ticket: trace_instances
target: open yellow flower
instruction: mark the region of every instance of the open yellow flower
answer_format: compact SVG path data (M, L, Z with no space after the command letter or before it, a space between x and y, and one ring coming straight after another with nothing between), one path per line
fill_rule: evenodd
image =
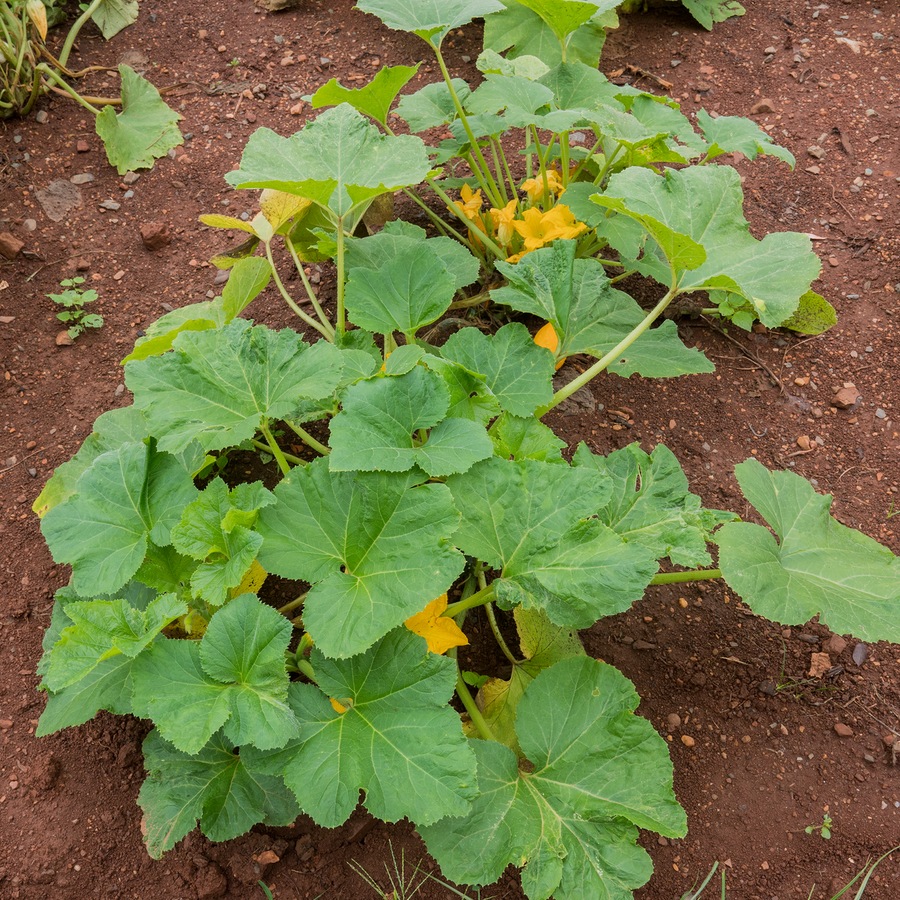
M515 231L514 225L516 208L518 201L513 198L503 209L491 208L490 213L493 223L495 232L501 245L507 245L511 241Z
M480 189L473 192L467 184L462 187L461 191L462 201L453 201L455 205L463 215L471 221L475 221L476 217L482 208L483 200Z
M532 203L536 203L546 198L544 187L544 180L539 173L535 178L529 178L521 185L521 189L527 193L529 198ZM560 174L555 168L546 170L547 182L547 187L551 193L558 195L562 192L564 188Z
M448 607L448 599L446 593L427 604L423 611L407 619L404 624L408 629L426 639L429 651L441 655L453 647L467 645L469 640L452 618L441 615Z
M584 223L577 222L568 206L558 205L547 213L543 213L537 208L526 210L523 214L524 221L516 221L513 226L524 239L526 252L532 251L560 238L574 239L588 229ZM523 254L516 255L521 258Z

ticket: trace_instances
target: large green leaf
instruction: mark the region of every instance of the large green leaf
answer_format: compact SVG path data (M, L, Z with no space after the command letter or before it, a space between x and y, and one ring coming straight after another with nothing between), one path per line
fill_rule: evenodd
M232 267L230 276L223 289L223 310L226 324L237 316L268 286L272 276L272 268L268 260L258 257L250 257L240 260Z
M456 289L454 277L446 269L440 256L424 242L402 248L380 268L351 268L346 288L345 299L348 316L353 323L377 333L389 333L400 331L408 335L413 334L420 328L437 320L449 307Z
M137 799L144 812L143 823L148 854L156 860L171 848L199 823L204 835L215 841L225 841L246 833L254 824L263 823L273 826L288 826L300 815L300 809L281 779L250 772L230 741L220 733L196 754L190 755L178 750L162 738L158 730L153 730L142 744L147 777Z
M531 460L515 462L493 457L446 481L463 518L453 540L463 552L482 560L501 574L493 583L498 603L507 609L517 605L545 610L554 624L587 628L601 617L627 608L640 597L659 566L650 553L638 544L628 544L604 524L589 517L610 497L611 482L599 472Z
M469 816L444 820L418 830L445 876L461 883L488 884L498 879L508 864L526 865L521 877L525 894L534 900L590 898L600 900L625 900L650 877L653 867L647 854L636 845L637 825L672 837L686 834L686 818L671 789L672 769L665 743L647 721L632 714L640 701L630 682L608 664L578 656L560 661L540 673L526 689L518 706L517 729L527 761L520 764L513 751L495 742L474 741L480 793Z
M172 594L164 594L154 600L143 610L135 609L124 599L71 602L66 605L65 614L73 623L63 630L50 655L49 664L43 682L50 691L58 691L74 684L89 674L103 661L121 654L133 658L146 649L164 627L188 611L187 605Z
M174 353L130 363L126 368L126 383L135 396L135 405L145 411L151 433L158 437L161 449L179 450L196 438L206 450L226 448L252 438L264 418L274 419L289 413L302 398L319 399L332 394L341 376L342 354L331 344L322 340L311 348L295 332L287 329L275 333L264 326L252 327L250 321L239 319L216 331L181 333L174 342Z
M441 376L421 366L417 366L408 373L393 377L376 376L356 383L347 390L342 410L331 422L331 453L329 460L332 471L362 470L367 471L405 472L417 465L431 476L443 476L464 471L477 461L492 455L492 445L483 428L469 418L445 418L450 402L449 389ZM421 432L427 430L426 440L422 441Z
M284 655L292 636L291 622L251 594L240 595L212 616L200 644L186 640L157 640L138 660L133 671L135 687L134 712L154 721L162 735L184 753L197 753L221 727L230 741L240 745L251 743L263 749L281 746L297 735L297 722L287 702L288 679Z
M792 472L768 472L757 460L747 460L735 469L741 489L778 537L760 525L744 522L725 524L717 534L720 567L727 582L757 614L784 624L801 625L816 615L836 633L853 635L866 640L900 641L900 561L886 548L860 532L844 526L829 515L832 499L830 495L819 495L806 480Z
M636 166L612 176L606 194L593 196L593 201L620 214L607 221L610 227L597 230L640 271L684 293L721 288L741 294L751 302L766 325L777 326L795 311L801 298L822 267L806 235L790 232L768 234L761 242L754 239L743 216L741 182L736 170L725 165L668 170L662 175ZM638 228L619 227L624 216ZM655 244L645 248L648 233ZM652 251L657 244L663 258Z
M445 82L436 82L426 86L413 94L402 96L396 112L407 122L412 133L451 123L457 118L458 112L452 95ZM458 78L451 81L454 90L461 103L465 104L470 92L469 84Z
M123 365L134 360L140 360L170 351L176 337L184 331L205 331L220 327L231 317L226 318L223 297L217 298L175 309L161 317L147 327L145 336L137 340L131 352L122 361Z
M258 529L265 539L258 558L265 570L287 578L308 580L312 585L303 609L303 624L326 656L342 658L364 651L382 636L446 591L463 569L464 559L448 539L458 525L459 515L444 484L414 485L425 477L384 473L330 472L327 459L320 459L295 471L274 490L278 503L261 511Z
M536 345L526 327L520 323L511 323L502 327L490 338L476 328L465 328L450 337L441 349L441 353L445 358L485 377L486 383L504 410L521 417L531 416L538 407L548 403L552 396L553 358L547 350Z
M84 597L117 591L134 575L144 558L148 539L161 546L169 543L171 529L177 522L184 507L197 493L190 476L175 458L143 443L127 443L98 457L76 482L74 496L49 511L42 519L42 531L55 561L73 565L72 586Z
M597 69L596 64L591 65L578 61L560 63L540 78L540 83L545 85L553 91L555 105L560 109L583 109L592 110L607 106L623 110L625 109L618 97L639 95L642 93L629 86L620 86L613 84Z
M488 16L485 21L484 47L500 53L507 51L510 59L526 56L536 57L549 66L556 66L563 58L561 41L566 42L566 59L581 62L596 69L606 35L605 28L616 26L615 7L620 0L505 0L506 9Z
M713 159L722 154L738 151L751 160L762 154L772 155L786 162L793 168L796 160L789 150L774 143L769 134L761 129L755 122L744 117L722 116L714 119L702 108L697 114L697 123L701 130L706 141L711 145L707 153L707 159Z
M101 0L100 5L91 13L91 18L100 30L105 40L109 40L120 31L136 22L139 14L138 0Z
M501 458L518 460L533 459L554 463L564 463L560 450L567 446L566 442L556 437L552 430L533 416L523 418L504 412L490 427L489 434L494 444L495 455Z
M571 354L585 352L601 357L611 350L645 319L646 314L630 296L613 288L601 264L596 259L575 259L576 241L558 240L551 247L534 250L514 265L499 261L496 266L508 279L510 285L491 291L493 301L540 317L552 323L559 339L556 357L562 359ZM714 371L713 365L701 352L687 347L680 341L674 321L667 321L640 336L610 364L609 370L625 377L637 372L648 377L670 377L686 374Z
M156 88L126 65L120 65L122 112L117 116L112 106L105 106L96 118L96 131L104 143L109 162L122 175L130 170L152 167L154 160L166 155L170 150L184 142L177 123L183 117L169 108L162 100Z
M291 137L282 137L267 128L260 128L252 135L243 152L240 170L226 174L228 183L237 188L270 188L301 196L329 209L335 218L346 216L354 206L383 193L421 182L431 168L424 144L419 138L407 135L394 136L386 135L348 104L343 103L323 113Z
M524 659L514 664L510 679L490 678L480 687L478 698L478 705L491 729L498 738L522 757L515 729L517 707L527 686L542 670L565 658L586 654L576 631L555 625L540 611L516 607L513 612L519 637L519 643ZM478 737L477 731L470 722L466 729L470 737Z
M332 79L316 91L310 101L313 108L348 103L360 112L368 115L385 126L391 104L405 85L414 77L419 67L419 63L412 67L399 65L380 69L371 82L361 88L353 89L344 88L336 79Z
M482 85L466 100L466 109L474 114L494 114L509 108L522 109L532 114L542 107L547 106L554 97L551 89L533 80L520 76L487 75Z
M192 572L191 583L194 592L212 606L220 606L229 599L231 589L238 586L254 560L263 538L252 529L260 509L273 503L276 499L260 482L240 484L230 492L222 480L217 477L206 486L197 499L186 507L179 523L172 529L172 543L176 550L202 563Z
M444 817L465 815L477 793L474 757L462 733L458 716L448 704L456 682L456 662L426 651L423 639L402 627L388 634L367 652L347 660L332 660L314 648L310 657L319 686L293 683L290 692L291 705L301 725L300 737L284 748L267 753L251 752L246 762L254 771L283 776L304 809L319 825L332 828L344 822L358 805L360 789L365 792L364 806L377 818L391 822L406 817L417 824L430 824ZM328 698L334 698L346 711L337 712Z
M583 442L578 448L573 459L574 465L592 468L610 477L613 485L613 497L596 511L599 519L628 541L642 544L658 559L668 556L674 564L690 567L708 565L711 561L706 545L714 528L723 522L733 520L733 514L703 509L700 498L689 491L687 479L676 457L666 446L659 444L648 456L636 442L605 457L593 454Z
M402 220L387 222L381 232L362 239L349 238L346 243L345 257L347 269L364 268L378 270L388 265L401 252L423 245L438 256L445 269L453 277L455 291L470 284L479 277L479 261L456 240L445 237L426 238L425 229Z
M731 17L744 15L746 10L738 0L682 0L683 4L699 23L708 30L712 30L713 23L724 21Z
M497 0L360 0L356 8L377 16L391 29L412 32L438 47L450 29L469 23L473 18L485 16L503 8L503 4Z

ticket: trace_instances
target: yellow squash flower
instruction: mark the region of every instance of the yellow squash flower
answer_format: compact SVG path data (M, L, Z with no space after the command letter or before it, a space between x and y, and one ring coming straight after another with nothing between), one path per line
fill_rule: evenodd
M482 207L483 201L480 188L474 192L470 188L466 183L461 190L462 202L458 201L453 201L455 205L464 216L474 222Z
M501 245L507 245L511 241L515 231L514 225L517 200L513 199L502 209L491 208L490 213L493 223L495 232Z
M543 213L537 208L526 210L523 214L524 221L517 221L513 224L517 232L525 239L525 252L530 252L560 238L574 239L588 229L584 223L576 222L573 214L567 206L558 205L547 213ZM523 254L516 255L521 258Z
M532 203L536 203L546 198L544 187L544 181L539 173L535 178L529 178L521 185L521 189L527 193L529 198ZM563 184L559 173L555 168L546 170L547 182L547 186L551 193L558 195L563 191Z
M423 611L407 619L404 624L408 629L426 639L429 651L441 655L453 647L467 645L469 640L452 618L441 615L448 607L448 599L446 593L428 604Z

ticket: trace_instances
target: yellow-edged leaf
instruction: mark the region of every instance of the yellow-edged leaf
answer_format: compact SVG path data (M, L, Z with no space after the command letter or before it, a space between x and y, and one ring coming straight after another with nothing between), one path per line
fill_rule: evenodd
M205 214L198 217L201 222L211 227L229 229L237 229L255 235L255 231L251 224L242 220L237 218L219 214Z
M259 594L258 593L267 576L267 572L262 567L257 560L254 560L245 574L242 580L238 586L232 589L232 599L241 595L247 593Z

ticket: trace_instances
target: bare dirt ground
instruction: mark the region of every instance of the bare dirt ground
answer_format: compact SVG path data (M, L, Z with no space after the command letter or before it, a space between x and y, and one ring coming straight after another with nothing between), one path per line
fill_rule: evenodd
M143 849L136 795L143 776L140 746L147 724L102 714L81 728L39 740L32 736L43 705L34 673L55 590L67 582L68 569L53 564L29 507L54 468L73 454L101 412L129 402L119 363L143 328L165 311L218 292L209 259L224 240L196 220L204 212L253 213L254 194L231 191L223 181L252 131L263 125L291 134L312 112L299 98L335 75L347 86L364 84L381 66L427 60L410 91L439 76L416 37L389 31L344 0L308 1L282 14L261 14L250 2L144 0L138 24L106 44L88 28L79 41L77 62L113 65L124 58L161 86L182 83L167 99L184 117L185 146L128 185L109 167L88 115L69 100L44 100L47 122L9 120L0 124L0 228L25 242L24 252L0 271L0 898L262 898L261 877L277 898L358 897L369 891L347 865L354 858L383 881L391 847L427 872L437 869L407 825L371 824L362 809L332 833L303 818L288 829L262 829L220 846L195 833L157 863ZM600 68L611 77L680 98L683 109L751 116L798 157L794 173L777 160L731 160L745 178L746 214L756 235L784 229L810 233L824 266L816 288L839 309L838 327L820 337L718 330L702 318L681 320L681 336L713 357L717 374L655 383L609 375L594 382L586 406L546 419L573 447L581 440L604 452L638 440L646 450L663 441L675 451L706 505L747 512L731 470L751 454L772 468L792 468L835 497L833 514L900 553L898 456L900 272L900 9L897 2L748 0L748 14L705 33L677 9L626 19L607 44ZM675 900L718 860L728 875L731 897L747 900L829 897L869 860L900 843L900 767L890 742L900 734L900 646L869 645L862 661L852 635L835 636L818 623L787 629L758 618L721 587L654 587L632 611L602 622L583 635L588 651L621 668L644 698L640 710L671 742L676 792L688 812L690 832L682 842L644 836L657 872L638 900ZM54 304L44 296L77 271L98 291L104 327L60 348ZM54 221L37 197L52 181L91 174L79 187L81 204ZM473 24L446 44L453 75L475 81L480 27ZM868 900L894 900L900 883L900 854L893 854L868 884ZM271 288L251 309L255 319L279 328L293 323ZM143 247L138 227L165 223L172 241L153 253ZM481 896L522 898L517 875L511 871ZM825 679L807 677L812 652L827 652L835 674ZM92 75L86 93L116 92L118 76ZM860 393L851 409L832 407L834 392L850 384ZM827 812L834 820L832 840L803 833ZM449 891L429 882L418 896L449 897ZM268 848L281 860L266 866L256 858Z

